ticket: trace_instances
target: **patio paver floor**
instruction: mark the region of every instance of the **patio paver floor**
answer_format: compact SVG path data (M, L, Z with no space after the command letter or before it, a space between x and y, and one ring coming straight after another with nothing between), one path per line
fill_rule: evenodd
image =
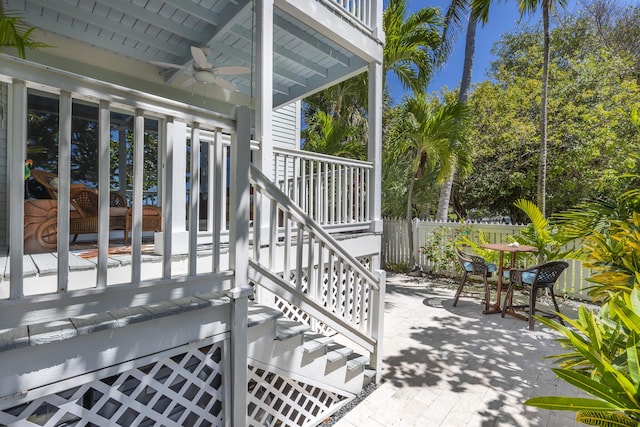
M556 364L544 357L561 353L560 344L554 341L561 336L536 321L535 331L529 332L527 322L508 315L503 319L499 314L483 315L480 298L462 295L457 307L452 307L455 285L444 286L428 279L389 274L387 278L387 291L385 306L382 382L372 393L334 424L339 427L399 426L406 427L536 426L559 427L576 426L575 413L570 411L550 411L524 406L522 402L530 397L547 395L584 396L581 391L556 378L551 369ZM574 318L578 304L569 302L560 305L562 312Z

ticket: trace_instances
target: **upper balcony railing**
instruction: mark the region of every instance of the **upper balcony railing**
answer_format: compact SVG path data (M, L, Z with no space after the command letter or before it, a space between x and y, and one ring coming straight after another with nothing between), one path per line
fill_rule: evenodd
M350 19L353 22L369 30L372 30L381 26L382 18L382 0L319 0L324 4Z

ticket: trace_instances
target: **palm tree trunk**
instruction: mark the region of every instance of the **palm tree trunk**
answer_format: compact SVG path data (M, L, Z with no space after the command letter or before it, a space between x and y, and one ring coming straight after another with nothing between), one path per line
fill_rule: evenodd
M410 179L408 190L407 199L407 209L406 216L408 239L409 261L409 267L412 268L415 264L414 246L413 229L412 201L414 185L417 176L417 172L412 172Z
M547 100L548 94L549 69L550 61L550 45L549 22L549 10L551 0L543 0L542 2L544 41L544 52L541 103L540 126L540 154L538 172L538 181L537 204L543 216L545 216L546 210L546 182L547 160L547 115L548 104Z
M472 13L469 19L466 33L464 62L459 94L458 101L463 104L467 102L471 84L475 49L476 28L478 19L476 15ZM457 169L454 165L448 178L441 188L436 216L436 221L446 221L448 216L448 212L453 184Z

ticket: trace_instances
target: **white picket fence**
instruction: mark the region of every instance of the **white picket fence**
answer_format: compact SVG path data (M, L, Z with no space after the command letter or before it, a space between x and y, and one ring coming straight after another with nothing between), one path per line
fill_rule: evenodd
M382 261L384 266L391 264L407 264L409 260L409 251L407 225L406 220L392 219L385 219L382 246ZM590 300L586 289L591 284L585 280L592 274L590 270L582 267L582 263L578 260L568 259L569 267L561 276L555 288L557 294L566 296L573 299L582 300ZM445 222L423 221L414 218L413 224L414 236L414 247L416 263L421 266L424 271L429 271L433 266L427 255L420 250L436 231L441 228L450 230L449 237L452 238L464 224L457 222ZM472 240L478 242L478 233L483 232L486 239L491 243L509 242L508 236L519 235L524 226L520 225L477 223L471 224ZM452 271L451 274L459 274Z

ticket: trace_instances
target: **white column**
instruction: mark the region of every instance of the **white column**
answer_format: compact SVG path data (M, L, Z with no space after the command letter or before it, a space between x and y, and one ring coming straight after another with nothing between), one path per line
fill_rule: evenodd
M155 251L160 254L164 254L164 247L167 240L164 233L171 232L171 254L187 254L189 247L188 234L186 230L186 163L187 127L186 123L175 121L168 122L166 128L165 163L163 176L164 180L163 191L163 213L171 216L171 229L164 227L162 233L158 233L155 242Z
M237 109L236 131L232 137L231 148L230 218L229 239L229 266L234 272L234 287L227 293L232 300L231 311L231 345L232 393L231 426L246 426L247 405L248 349L247 320L248 298L253 292L248 280L249 240L249 177L250 155L250 112L248 107L241 106Z
M383 79L381 63L374 62L369 64L369 78L368 133L368 160L373 163L373 170L370 177L368 192L368 199L369 217L371 221L371 231L377 233L382 233L381 203L382 173L382 93L383 89L382 85Z
M15 80L9 85L8 110L9 116L8 141L14 141L9 146L8 166L9 186L9 199L20 203L9 203L9 239L10 249L9 253L10 259L10 299L18 299L23 297L23 259L24 243L23 239L24 229L24 163L26 152L27 130L27 89L24 81Z
M272 122L273 100L273 0L263 0L256 2L256 40L256 98L255 139L260 141L260 154L253 161L266 177L273 179L273 135ZM260 203L260 214L254 223L256 227L259 220L261 232L261 243L267 243L263 241L268 237L269 220L268 215L269 209L267 201L261 201L255 198L254 203Z

